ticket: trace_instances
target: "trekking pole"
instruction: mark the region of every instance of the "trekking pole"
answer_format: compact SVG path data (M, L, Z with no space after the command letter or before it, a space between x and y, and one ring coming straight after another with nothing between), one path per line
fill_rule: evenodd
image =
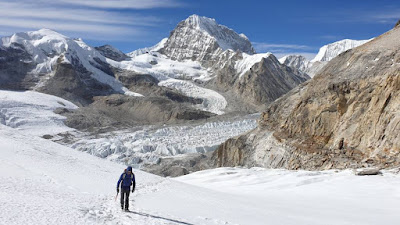
M117 195L115 197L115 201L116 201L119 193L117 191Z

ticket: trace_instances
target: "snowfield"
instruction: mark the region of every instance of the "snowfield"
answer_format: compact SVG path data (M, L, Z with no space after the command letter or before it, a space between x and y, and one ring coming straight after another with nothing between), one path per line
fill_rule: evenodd
M355 176L353 171L349 170L339 171L332 170L328 171L294 171L258 168L245 169L241 168L219 168L194 173L174 179L179 181L213 190L238 196L249 201L249 205L242 210L235 218L241 224L315 224L336 225L340 224L357 225L398 224L400 219L399 209L400 191L400 169L396 170L396 174L387 171L381 176ZM249 221L243 221L243 216Z
M400 201L400 176L393 173L386 173L382 176L366 177L356 177L349 171L337 172L333 171L319 172L294 171L261 169L221 168L196 173L176 179L162 178L136 170L137 189L131 196L130 206L131 212L121 212L118 201L114 201L116 182L124 166L36 137L21 132L0 124L0 180L0 217L3 224L168 224L271 224L302 225L324 224L331 225L346 224L359 225L378 224L397 225L400 218L398 202Z
M118 200L115 201L116 183L125 166L120 164L73 149L39 137L41 135L67 129L52 110L60 105L72 108L77 107L57 97L31 92L15 92L1 91L2 115L7 115L0 125L0 220L2 224L144 224L191 224L218 225L247 224L324 225L373 225L377 224L396 225L400 219L399 208L400 194L400 176L397 171L385 171L382 176L364 177L357 177L350 171L330 171L318 172L275 170L256 168L249 169L237 168L221 168L199 172L173 179L160 177L136 170L137 190L131 195L130 204L131 212L121 212ZM206 132L208 125L211 132L215 127L210 123L198 128L177 129L176 135L198 129ZM172 128L156 131L169 133ZM31 114L29 109L38 112ZM15 121L25 121L20 124Z
M74 130L64 125L63 120L66 118L53 112L57 108L61 107L63 108L74 109L79 108L72 103L61 98L54 96L31 91L20 92L14 91L8 91L0 90L0 123L10 127L15 128L28 134L38 136L47 135L45 134L51 135Z
M211 112L219 115L224 114L223 110L227 107L227 102L225 98L217 92L210 89L203 88L196 85L189 81L186 81L174 79L169 79L159 83L159 85L175 89L187 96L197 98L203 99L203 103L199 105L196 105L197 108L202 110Z

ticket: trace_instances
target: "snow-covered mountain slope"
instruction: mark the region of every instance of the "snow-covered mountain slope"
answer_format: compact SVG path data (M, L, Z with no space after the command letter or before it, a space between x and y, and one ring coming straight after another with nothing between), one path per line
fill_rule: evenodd
M249 55L244 53L243 55L243 59L236 61L235 66L235 68L240 77L241 77L245 74L244 73L248 72L253 65L260 62L263 58L265 58L269 57L272 53L264 53Z
M24 133L35 136L50 135L55 135L64 132L71 131L72 129L64 125L65 117L59 115L53 112L57 108L75 109L78 107L72 103L58 97L31 91L22 92L8 91L0 90L0 124L6 125Z
M373 39L365 40L357 40L345 39L329 44L325 45L320 48L318 53L311 61L307 60L304 56L298 55L288 55L283 57L279 59L280 63L288 66L312 77L318 73L328 62L343 52L361 45Z
M107 58L107 61L111 66L125 70L132 71L139 74L148 74L156 78L160 81L166 80L170 78L174 78L186 80L196 80L205 81L211 79L212 74L208 73L208 72L205 68L201 66L199 62L189 60L183 61L175 61L170 59L164 55L157 52L149 52L151 53L146 53L133 57L128 60L120 62L116 62Z
M284 64L290 67L298 70L302 72L303 72L309 67L310 61L307 60L304 56L298 55L288 55L279 59L280 64Z
M372 40L373 39L365 40L357 40L345 39L333 43L322 46L319 50L318 54L309 62L308 67L303 71L306 73L311 77L314 77L327 63L340 54L350 49L355 48L368 42Z
M165 46L166 41L167 43L168 38L163 38L160 42L155 45L151 47L149 47L138 49L126 54L130 57L134 57L147 53L157 52L158 51Z
M322 46L319 51L315 58L311 60L311 62L322 61L320 62L326 61L330 61L341 53L345 51L359 46L373 39L365 40L357 40L345 39L326 45Z
M400 200L399 175L388 173L375 177L356 177L348 171L337 173L333 171L325 172L302 172L279 170L242 169L224 168L201 172L177 179L161 178L135 169L137 185L136 191L130 197L130 213L121 212L118 200L114 202L116 182L124 166L101 159L31 135L21 133L11 128L0 125L0 145L2 152L0 156L0 217L2 222L9 225L30 224L133 224L202 224L206 225L233 224L275 224L279 223L300 225L335 224L359 224L367 225L381 223L393 225L400 219L397 204Z
M130 91L123 86L118 80L101 70L103 62L107 59L93 48L89 46L80 39L72 39L49 29L40 29L42 30L22 33L17 33L9 37L5 37L1 38L0 45L3 51L13 52L14 51L25 51L32 57L25 63L32 64L33 68L31 71L27 71L28 74L31 74L40 81L36 83L35 88L39 88L46 85L49 79L51 79L54 74L55 68L57 64L62 63L70 64L74 66L76 70L80 70L79 72L84 73L88 72L92 78L103 84L110 86L115 91L119 93L123 93L136 96L137 94ZM26 74L22 74L22 76L26 76Z
M255 52L248 38L244 35L240 35L225 26L219 24L213 19L196 15L192 15L185 20L179 23L176 28L172 31L170 36L164 46L160 51L172 59L179 60L190 59L201 62L205 65L210 66L218 62L222 52L227 51L240 51L249 54L254 54Z
M199 87L193 83L188 81L173 79L169 79L159 83L159 85L171 88L176 89L187 96L192 97L203 99L202 104L195 106L202 110L214 113L218 115L224 114L224 110L227 106L227 101L222 95L215 91L205 88Z
M227 103L226 99L220 94L213 90L201 87L193 81L198 81L202 82L207 81L213 78L215 75L205 68L198 62L189 60L179 61L172 60L157 52L153 52L149 53L145 53L131 58L131 59L120 62L116 62L112 60L107 59L107 62L114 67L129 71L133 71L138 74L147 74L153 76L159 81L158 85L174 89L186 96L201 99L203 102L194 106L194 107L204 111L212 112L219 115L224 114Z

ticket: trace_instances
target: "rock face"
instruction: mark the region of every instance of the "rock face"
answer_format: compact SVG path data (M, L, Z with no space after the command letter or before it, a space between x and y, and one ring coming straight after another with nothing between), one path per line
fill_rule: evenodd
M214 115L211 113L194 109L185 104L180 104L164 97L150 97L142 98L132 97L118 94L101 97L96 97L94 102L88 106L80 108L72 112L59 112L68 118L65 122L67 126L81 130L94 131L101 129L114 128L127 128L132 126L152 124L160 124L186 120L193 120L206 119Z
M93 98L96 96L104 96L117 93L111 87L96 80L92 78L89 72L83 69L78 71L72 64L60 62L56 64L54 74L51 79L48 80L45 85L36 88L40 92L41 92L57 96L71 101L80 106L84 106L88 105L93 102Z
M244 35L240 35L228 28L219 24L213 19L196 15L193 15L179 23L175 29L171 32L170 36L166 42L164 47L159 51L174 60L182 60L189 59L200 62L207 67L210 67L216 63L220 58L221 53L226 50L238 51L250 54L254 54L255 52L248 38Z
M219 166L232 166L236 165L274 167L293 169L321 169L359 167L365 166L388 167L400 166L400 97L400 28L398 27L363 45L344 53L330 61L315 78L297 87L270 105L260 119L258 128L248 134L229 140L218 148L213 157L215 164Z
M116 61L122 61L128 58L128 56L124 54L124 53L117 49L109 45L102 45L104 46L96 47L94 48L101 53L104 57L115 60Z
M0 45L0 88L4 89L19 90L26 90L33 86L39 79L35 75L28 73L35 68L35 64L31 60L31 55L25 50L24 46L14 43L6 47ZM10 76L11 73L14 76Z
M246 59L228 62L223 69L217 72L216 84L220 89L232 92L242 97L246 101L258 105L264 106L278 98L307 79L296 73L293 70L286 66L279 63L273 54L264 54L258 59L254 60L250 60L249 68L246 68L241 70L237 68L241 61L246 61Z

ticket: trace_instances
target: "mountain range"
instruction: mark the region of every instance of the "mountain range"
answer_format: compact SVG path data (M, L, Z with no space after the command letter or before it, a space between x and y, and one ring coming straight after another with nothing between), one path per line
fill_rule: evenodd
M118 127L122 125L146 124L171 122L183 120L196 120L233 112L255 112L309 78L282 64L271 54L257 54L246 36L235 32L227 27L218 24L214 19L193 15L178 24L169 37L152 47L134 51L126 54L109 45L94 47L89 46L81 39L73 39L48 29L15 34L1 39L0 57L2 65L0 69L0 88L12 90L33 90L61 97L80 106L79 110L62 112L68 117L67 124L77 129L89 129L105 127Z
M211 155L180 160L178 164L191 168L203 169L215 166L230 165L317 169L339 167L359 166L361 162L367 161L375 165L381 165L388 160L375 159L373 155L389 150L396 152L396 138L382 130L373 136L377 144L371 144L362 138L368 138L359 127L365 128L371 121L352 118L355 114L363 115L366 106L362 102L373 98L372 94L364 93L375 82L387 86L393 80L377 81L377 75L389 70L382 60L388 53L396 55L392 49L380 49L374 45L389 46L380 40L390 36L388 43L395 43L396 28L392 31L393 35L384 35L375 39L359 41L347 39L323 46L312 61L298 55L289 55L278 60L272 53L256 53L250 41L244 34L240 34L210 18L193 15L179 23L169 36L153 46L125 53L109 45L91 47L81 39L70 38L49 29L19 33L0 39L0 88L10 90L32 90L60 97L78 105L74 109L62 107L54 111L67 118L64 122L69 127L94 134L150 125L157 127L176 124L183 125L236 118L237 115L264 112L255 130L242 136L228 140ZM394 94L386 96L386 89L382 90L382 98L374 100L377 105L385 98L383 110L395 100ZM163 160L152 172L156 173L178 162ZM205 146L194 152L212 152L217 148L213 142L213 147ZM393 114L388 114L385 120L378 123L383 127L391 121ZM164 152L186 152L174 148L159 151ZM133 156L125 155L126 159L142 162ZM372 46L374 52L361 46ZM83 151L90 148L78 144ZM314 163L322 158L323 163ZM394 123L392 131L398 129ZM357 97L361 92L366 96ZM177 171L169 171L167 176ZM246 129L255 127L251 124ZM66 143L73 142L67 138ZM341 161L337 157L330 154L337 154ZM391 68L398 64L392 63Z

